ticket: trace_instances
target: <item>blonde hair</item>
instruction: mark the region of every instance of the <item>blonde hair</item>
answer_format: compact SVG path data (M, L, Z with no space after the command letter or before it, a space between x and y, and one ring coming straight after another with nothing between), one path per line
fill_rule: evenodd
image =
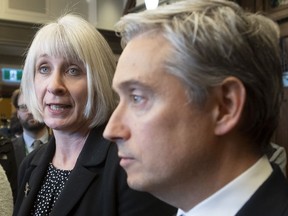
M42 111L36 96L34 82L36 60L40 54L44 52L49 55L54 56L61 56L67 59L76 59L81 61L85 66L87 74L87 85L88 96L86 105L83 111L84 116L90 123L91 127L102 124L107 121L116 105L115 99L115 95L111 88L112 80L116 65L116 61L112 51L105 39L95 27L78 15L72 14L68 14L61 17L57 20L43 26L36 34L29 49L25 62L21 84L22 91L29 109L38 121L43 121L42 116Z

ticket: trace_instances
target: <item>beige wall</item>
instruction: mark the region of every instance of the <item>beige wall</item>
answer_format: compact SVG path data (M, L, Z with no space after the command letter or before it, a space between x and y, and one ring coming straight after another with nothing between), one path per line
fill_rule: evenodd
M123 0L97 0L97 28L113 30L114 28L115 23L119 20L122 15L124 4Z

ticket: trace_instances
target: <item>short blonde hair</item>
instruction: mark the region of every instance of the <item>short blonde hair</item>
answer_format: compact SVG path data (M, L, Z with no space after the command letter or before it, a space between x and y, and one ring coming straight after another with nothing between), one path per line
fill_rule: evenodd
M76 59L82 61L85 67L87 74L87 88L88 94L87 103L83 112L85 118L89 121L91 127L102 124L107 121L116 105L115 95L111 87L113 76L115 71L116 63L115 57L111 49L106 41L99 31L92 25L80 16L73 14L66 14L54 22L44 25L36 34L28 51L25 62L21 84L22 91L29 109L37 120L43 121L42 115L42 111L36 96L34 82L36 61L39 55L44 52L49 55L54 56L61 56L67 59Z

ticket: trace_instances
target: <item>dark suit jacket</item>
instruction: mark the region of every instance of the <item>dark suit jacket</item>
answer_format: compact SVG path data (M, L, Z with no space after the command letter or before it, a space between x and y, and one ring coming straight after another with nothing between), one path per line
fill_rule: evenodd
M16 138L12 139L14 150L16 160L17 168L19 168L20 164L25 157L26 157L26 153L25 142L22 134L21 136L20 136Z
M272 167L274 169L272 174L262 185L247 202L240 210L235 216L288 216L288 185L287 180L284 176L279 167L276 165Z
M117 146L101 137L105 126L92 129L75 166L68 179L65 186L50 215L53 216L60 215L62 216L67 215L88 216L92 215L99 216L148 216L171 215L176 212L176 209L168 205L146 193L142 192L137 192L129 188L126 182L126 173L119 165L119 159L117 155ZM14 215L29 215L35 199L42 183L43 178L46 174L48 164L50 163L55 151L55 141L53 137L48 144L42 146L29 154L24 160L20 167L19 174L18 194L14 212Z
M5 171L8 179L10 183L13 194L13 197L15 203L17 191L17 169L13 145L10 139L6 137L4 137L0 135L0 163Z

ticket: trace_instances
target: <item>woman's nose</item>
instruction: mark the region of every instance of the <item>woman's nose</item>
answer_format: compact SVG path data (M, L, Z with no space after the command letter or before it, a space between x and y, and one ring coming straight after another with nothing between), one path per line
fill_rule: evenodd
M53 72L49 78L49 82L47 88L48 92L57 95L62 95L66 93L66 89L64 79L61 75L61 72L59 71L55 71L54 74Z

